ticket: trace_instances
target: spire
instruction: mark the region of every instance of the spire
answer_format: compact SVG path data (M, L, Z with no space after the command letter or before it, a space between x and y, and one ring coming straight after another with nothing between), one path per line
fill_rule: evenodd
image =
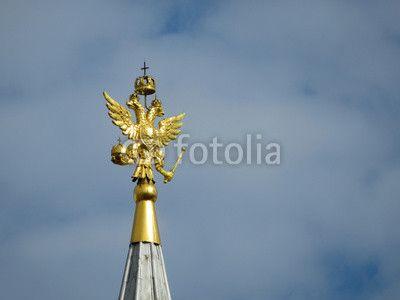
M153 243L148 243L139 242L135 243L131 243L129 249L119 296L119 300L170 300L171 298L161 246Z
M129 110L110 97L107 92L103 93L113 123L121 129L123 134L129 138L124 144L119 143L112 148L111 155L112 162L119 165L127 165L136 164L131 180L138 182L134 190L135 211L129 248L119 296L119 300L167 300L171 299L161 247L161 241L157 221L155 204L158 195L153 174L153 166L163 177L163 183L171 182L186 149L183 148L171 170L164 169L164 160L163 147L176 138L180 134L181 122L185 115L184 113L165 119L169 122L160 122L160 128L154 127L154 118L163 116L164 112L161 102L155 106L151 120L146 113L145 107L134 97L128 107L135 111L136 121L132 120ZM145 73L148 68L144 62L143 75L135 79L135 97L153 95L156 90L155 80Z

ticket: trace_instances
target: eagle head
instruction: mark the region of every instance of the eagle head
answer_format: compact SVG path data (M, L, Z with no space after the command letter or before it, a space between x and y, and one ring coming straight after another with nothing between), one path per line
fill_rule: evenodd
M152 101L150 110L153 110L155 116L160 117L164 115L164 112L162 104L160 100L156 98Z

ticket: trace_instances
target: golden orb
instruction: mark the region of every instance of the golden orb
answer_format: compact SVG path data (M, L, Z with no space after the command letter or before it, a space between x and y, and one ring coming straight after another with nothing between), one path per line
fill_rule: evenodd
M123 158L126 153L126 147L122 144L119 141L118 144L114 145L111 150L111 161L116 164L120 165L124 165L125 163Z

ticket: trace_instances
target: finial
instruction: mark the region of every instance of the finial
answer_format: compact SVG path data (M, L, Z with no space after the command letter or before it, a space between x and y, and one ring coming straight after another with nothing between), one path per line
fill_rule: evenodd
M131 243L142 242L148 242L160 244L160 240L155 212L155 202L157 198L157 191L153 174L153 168L161 174L164 178L164 183L170 182L173 177L186 149L182 149L177 161L171 170L167 170L165 167L163 148L178 137L184 116L184 113L168 118L160 122L158 127L155 126L154 119L164 114L163 108L160 100L155 96L155 112L149 113L145 111L146 103L146 96L155 94L155 80L148 75L139 76L135 81L135 94L145 96L145 105L142 105L138 100L132 108L135 112L136 120L131 119L131 115L129 111L106 93L102 94L105 98L109 116L111 117L113 124L119 127L128 140L123 144L119 140L119 144L114 146L112 150L112 162L118 165L122 165L135 164L136 166L131 177L133 181L138 181L134 193L136 204L134 223L131 238ZM145 75L148 68L145 61L142 69Z

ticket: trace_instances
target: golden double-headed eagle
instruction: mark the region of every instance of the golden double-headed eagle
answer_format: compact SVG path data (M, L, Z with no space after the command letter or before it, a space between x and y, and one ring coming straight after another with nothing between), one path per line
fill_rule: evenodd
M136 120L136 124L132 119L130 111L108 95L105 91L103 95L107 102L108 113L111 118L113 123L119 127L124 135L129 139L129 145L125 146L120 143L113 147L111 160L115 163L120 165L137 164L132 176L133 181L137 180L154 181L152 166L153 163L156 170L164 176L164 183L168 182L173 178L175 170L185 150L184 147L171 171L164 170L164 153L163 148L167 145L179 135L181 131L182 121L185 115L184 113L161 120L158 124L158 129L154 125L155 118L165 115L161 101L155 98L148 109L140 103L137 92L131 95L126 103L128 107L135 112Z

